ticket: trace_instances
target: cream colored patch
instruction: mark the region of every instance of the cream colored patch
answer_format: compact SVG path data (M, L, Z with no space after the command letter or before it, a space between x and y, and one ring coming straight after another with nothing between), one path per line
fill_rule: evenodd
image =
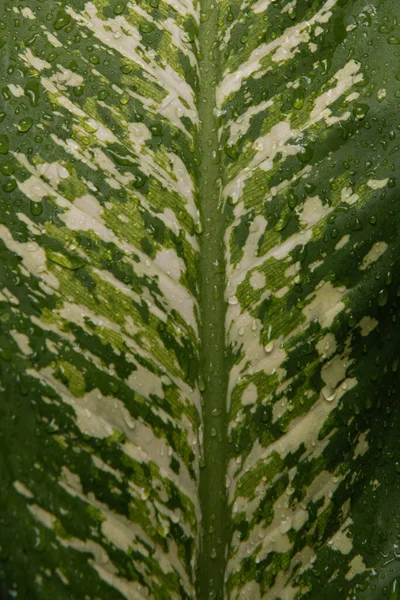
M349 517L343 524L340 529L328 542L328 544L332 549L337 551L344 555L348 555L351 551L353 547L352 539L347 535L348 529L352 522L352 521Z
M21 482L19 481L15 481L14 480L13 485L17 492L26 497L26 498L30 498L30 499L34 497L33 493Z
M256 14L259 13L264 12L271 4L275 2L275 0L258 0L253 4L252 8L252 12L253 10Z
M262 600L260 586L256 581L247 581L235 594L234 590L231 596L232 600ZM259 0L256 4L261 4ZM273 0L268 0L269 2Z
M319 354L323 359L329 357L336 352L337 346L335 336L331 333L327 333L324 337L319 340L316 345L316 348Z
M311 227L320 221L325 217L331 212L332 208L325 204L323 204L318 196L314 196L306 200L302 206L296 208L296 212L299 216L299 219L302 226L307 228Z
M341 202L343 202L350 205L353 205L359 198L358 194L354 193L352 189L350 188L343 188L341 191Z
M59 285L58 279L52 274L47 271L47 264L46 255L43 249L38 246L32 251L31 243L29 242L25 243L16 241L12 236L11 232L3 225L0 225L0 237L8 249L22 257L23 264L30 273L40 278L53 289L58 289Z
M285 270L284 274L285 278L291 278L297 275L297 274L301 269L301 264L299 261L292 264Z
M358 325L360 327L362 336L365 337L378 325L378 321L368 316L364 316L361 320Z
M345 355L339 355L337 354L328 362L322 366L321 371L321 377L324 382L331 390L335 389L340 382L345 378L347 368L351 365L351 360Z
M257 387L252 383L250 383L245 389L242 395L241 400L241 404L244 406L256 404L258 395Z
M369 180L367 183L367 184L370 188L374 190L383 189L387 184L389 180L389 178L385 178L387 179L377 180Z
M81 86L84 82L83 77L77 73L74 72L69 69L64 68L60 65L57 65L59 70L51 79L54 83L63 85L61 86L76 87Z
M368 570L365 564L361 555L356 555L351 561L349 564L350 568L348 572L347 572L345 576L346 580L351 580L356 576L363 573Z
M180 278L185 266L183 260L179 257L174 249L170 248L164 248L158 252L154 260L154 264L169 276L178 282Z
M347 234L343 236L342 237L337 243L335 246L335 250L338 250L342 248L348 243L350 239L350 235Z
M354 458L357 458L358 456L362 456L368 451L369 445L367 439L366 440L369 429L368 431L361 433L358 440L357 445L354 451Z
M39 506L35 504L30 504L27 508L36 519L44 525L47 529L53 529L54 525L54 516Z
M19 188L25 196L34 202L40 202L46 194L49 194L49 189L46 183L41 181L38 177L34 175L22 182L18 182L18 186Z
M12 84L9 84L8 87L11 93L16 97L20 97L24 96L24 90L21 86Z
M281 298L285 296L290 290L291 289L287 286L284 286L275 292L275 294L274 294L276 298Z
M129 386L145 398L150 399L152 394L162 399L164 397L163 384L162 380L160 376L145 368L140 363L136 363L137 369L130 374L127 383Z
M251 273L250 280L250 285L251 285L253 289L258 290L264 288L266 283L264 274L258 271L254 271Z
M32 350L29 343L29 339L27 335L16 331L12 329L11 334L13 338L17 344L22 354L26 355L27 356L31 354Z
M324 261L322 260L316 260L316 261L310 264L309 267L310 271L312 272L318 268L320 266L324 264Z
M35 69L40 72L45 69L48 69L52 66L48 62L37 57L33 55L32 51L28 47L20 56L23 61L29 66Z
M288 405L288 401L286 397L283 397L283 398L274 403L272 410L272 423L274 423L280 419L285 413L287 410Z
M55 572L58 576L64 585L69 585L69 581L68 579L64 574L58 567L56 570L55 568Z
M311 302L304 307L302 311L309 323L317 318L322 328L326 328L331 326L335 318L345 307L345 305L342 300L347 290L343 287L334 287L331 282L321 282L319 287L306 298L308 299L312 298Z
M36 19L35 15L29 7L25 7L21 9L21 12L24 17L31 20L35 20Z
M374 244L367 254L365 255L361 266L360 265L360 270L364 270L371 264L377 261L387 250L388 246L386 242L381 241Z

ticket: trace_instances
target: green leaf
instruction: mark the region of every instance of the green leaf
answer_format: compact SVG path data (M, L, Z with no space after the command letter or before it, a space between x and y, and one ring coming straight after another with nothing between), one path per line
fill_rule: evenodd
M4 0L0 18L0 472L0 595L26 600L144 600L310 600L398 598L400 463L398 438L400 250L399 154L399 64L398 7L396 1L326 0L187 1L142 0L138 2L22 0L19 4Z

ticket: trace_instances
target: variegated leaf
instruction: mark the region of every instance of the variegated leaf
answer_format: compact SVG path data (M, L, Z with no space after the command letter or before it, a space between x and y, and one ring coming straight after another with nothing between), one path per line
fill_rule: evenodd
M316 600L398 598L398 512L400 459L397 440L399 239L398 177L400 69L399 9L393 0L290 0L222 1L158 0L58 0L3 0L0 16L0 203L0 475L3 486L0 502L0 586L5 598L115 600Z

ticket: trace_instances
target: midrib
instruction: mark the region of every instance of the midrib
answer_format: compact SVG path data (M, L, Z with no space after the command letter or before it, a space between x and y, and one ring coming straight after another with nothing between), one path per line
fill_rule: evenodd
M202 394L204 427L204 455L205 463L202 467L200 477L200 499L202 514L200 551L198 567L197 588L198 600L222 600L224 596L224 578L226 558L226 541L229 524L226 494L226 458L227 430L226 397L228 375L225 363L225 315L226 309L224 296L225 268L224 235L224 219L219 206L220 192L219 167L212 152L217 152L219 147L215 110L215 94L218 69L218 7L213 0L201 0L202 19L199 35L200 50L203 56L199 62L200 72L200 89L198 107L201 125L200 140L202 159L198 184L203 232L200 237L201 247L200 271L202 279L200 308L202 321L201 336L201 361L206 388Z

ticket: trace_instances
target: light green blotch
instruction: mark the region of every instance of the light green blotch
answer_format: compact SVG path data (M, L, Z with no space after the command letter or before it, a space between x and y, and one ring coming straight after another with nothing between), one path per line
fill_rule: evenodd
M68 387L72 394L76 397L82 397L85 393L86 388L86 384L85 379L81 372L72 364L65 361L60 361L59 364L62 374L68 381Z

